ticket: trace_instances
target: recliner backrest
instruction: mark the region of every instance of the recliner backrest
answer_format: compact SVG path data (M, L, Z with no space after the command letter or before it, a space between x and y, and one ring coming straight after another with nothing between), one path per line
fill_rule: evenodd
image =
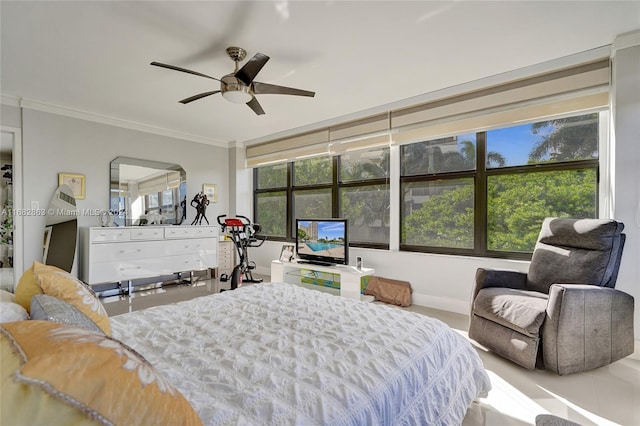
M533 254L527 278L527 289L545 293L549 293L549 287L553 284L587 284L610 287L615 287L620 262L625 239L623 223L607 219L580 219L546 218L543 223Z

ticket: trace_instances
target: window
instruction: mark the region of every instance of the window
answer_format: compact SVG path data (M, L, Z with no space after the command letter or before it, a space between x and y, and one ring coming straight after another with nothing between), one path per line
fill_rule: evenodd
M276 239L292 240L294 218L341 217L349 219L349 239L352 246L387 248L389 244L391 226L399 226L399 245L401 250L499 257L528 258L533 250L543 218L548 216L571 217L597 217L600 113L596 112L550 119L542 121L400 145L398 164L391 164L389 147L347 151L338 156L310 158L255 169L255 218L263 227L264 233ZM390 191L390 170L399 170L399 197L392 201ZM392 202L399 203L399 223L392 225L390 215Z
M389 148L376 148L367 150L348 152L339 157L339 217L349 218L349 240L355 245L362 245L374 247L388 247L389 241L390 218L389 167Z
M254 169L254 186L256 189L254 220L261 225L263 235L267 235L278 238L287 238L287 217L288 201L287 190L289 175L289 169L287 164L278 164Z
M349 219L349 242L354 245L377 247L388 247L389 241L389 148L378 148L343 154L339 157L318 157L299 160L293 162L256 168L254 173L255 193L255 219L262 227L262 233L272 239L293 240L295 236L295 219L324 218L343 217Z
M474 246L475 189L474 184L477 151L476 134L467 134L458 136L410 144L401 146L401 236L400 245L406 249L420 250L424 247L473 250Z
M548 216L573 217L597 217L598 128L599 114L595 113L527 124L430 141L409 144L401 147L401 248L405 250L515 257L532 252L537 238L542 220Z
M573 217L597 217L599 118L598 112L494 130L486 132L487 150L487 251L532 252L539 232L540 223L546 216ZM491 156L501 161L490 161Z

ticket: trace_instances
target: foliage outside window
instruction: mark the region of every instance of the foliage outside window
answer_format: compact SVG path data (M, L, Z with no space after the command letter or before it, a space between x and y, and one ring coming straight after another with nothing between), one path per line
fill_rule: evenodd
M287 191L274 191L257 194L256 205L256 209L255 221L261 225L261 231L263 235L284 238L287 236L287 223L286 219L287 215Z
M389 179L389 148L374 149L350 152L344 154L339 157L339 216L349 220L349 235L350 241L373 247L387 247L389 242L390 216L389 218L390 206Z

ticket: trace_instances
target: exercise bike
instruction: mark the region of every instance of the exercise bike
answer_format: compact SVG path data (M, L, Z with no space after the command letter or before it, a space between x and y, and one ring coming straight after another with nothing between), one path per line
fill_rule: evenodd
M256 263L249 260L248 251L248 247L260 247L266 239L266 237L257 235L261 229L260 224L252 224L250 219L244 216L238 215L232 218L227 218L226 215L221 215L216 218L223 233L232 239L238 254L239 264L235 266L231 275L231 290L235 289L243 284L241 282L256 283L262 282L262 279L252 277L252 272L256 267Z

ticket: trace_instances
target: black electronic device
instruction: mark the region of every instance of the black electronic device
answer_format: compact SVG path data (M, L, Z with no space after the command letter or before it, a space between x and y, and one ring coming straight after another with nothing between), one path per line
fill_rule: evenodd
M306 262L315 264L326 265L348 265L348 220L334 218L332 219L296 219L296 251L298 258L298 263L302 263Z

